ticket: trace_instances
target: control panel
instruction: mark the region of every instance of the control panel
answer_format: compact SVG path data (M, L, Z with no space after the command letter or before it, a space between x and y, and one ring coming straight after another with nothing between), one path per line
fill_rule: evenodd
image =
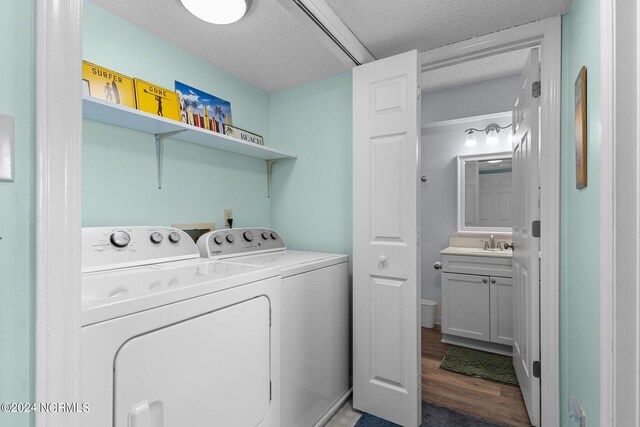
M220 258L286 249L283 241L279 235L273 230L264 228L239 228L235 229L225 229L213 231L205 234L200 237L196 243L202 257L211 258Z
M95 227L82 229L82 272L102 271L118 268L152 264L156 263L195 258L199 258L199 253L195 244L188 234L179 229L167 227L159 227L132 226L128 227Z

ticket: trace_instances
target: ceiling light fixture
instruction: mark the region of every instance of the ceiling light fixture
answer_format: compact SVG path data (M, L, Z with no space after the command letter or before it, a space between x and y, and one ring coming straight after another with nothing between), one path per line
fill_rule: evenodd
M483 129L470 128L465 130L467 136L465 142L465 147L471 147L477 145L476 138L474 132L485 132L487 136L485 141L486 145L496 145L499 143L499 139L498 134L500 130L508 128L512 126L511 124L504 126L500 126L496 123L492 123Z
M247 12L251 4L252 0L180 0L184 7L192 14L198 18L206 22L219 25L224 25L233 23L241 19Z

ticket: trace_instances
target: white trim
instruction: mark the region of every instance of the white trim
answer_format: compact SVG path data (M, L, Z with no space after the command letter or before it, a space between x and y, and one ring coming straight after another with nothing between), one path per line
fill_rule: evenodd
M446 126L451 126L486 120L507 119L512 120L512 112L504 112L473 116L455 119L443 120L442 121L430 122L422 126L422 130Z
M600 417L599 424L603 427L615 427L614 403L615 399L615 381L614 332L615 268L615 230L614 226L615 210L615 193L613 172L615 168L614 155L615 134L614 121L614 78L615 72L613 31L614 27L613 0L601 0L600 37L600 64L601 68L600 81L600 234Z
M541 103L543 110L541 116L541 164L545 164L545 168L541 170L541 185L543 189L541 196L541 239L540 244L542 256L541 271L541 330L546 332L542 335L541 346L542 376L541 381L541 425L546 426L554 426L560 423L560 387L559 365L560 343L559 281L560 235L560 162L561 132L560 121L561 113L561 17L551 18L432 50L422 53L422 72L439 68L522 48L541 46L541 72L542 90Z
M601 92L600 190L601 220L600 249L601 253L600 360L600 425L640 427L640 289L640 184L640 75L640 7L635 0L602 0L601 5Z
M35 402L80 402L80 274L81 210L80 206L82 105L81 80L82 0L37 0L36 49L36 140L37 162L37 267L36 362ZM35 412L36 427L68 427L80 425L80 417L72 413L55 413Z

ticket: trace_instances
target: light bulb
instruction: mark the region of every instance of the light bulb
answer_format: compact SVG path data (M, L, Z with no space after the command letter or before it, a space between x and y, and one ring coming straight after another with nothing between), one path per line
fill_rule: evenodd
M467 136L465 142L465 148L473 147L477 145L477 140L475 135L473 131L469 131L467 134Z
M221 25L229 24L240 20L246 13L250 4L250 0L180 0L185 8L196 17L206 22Z
M486 144L489 145L495 145L499 144L499 139L498 134L495 128L491 128L487 134L486 140Z

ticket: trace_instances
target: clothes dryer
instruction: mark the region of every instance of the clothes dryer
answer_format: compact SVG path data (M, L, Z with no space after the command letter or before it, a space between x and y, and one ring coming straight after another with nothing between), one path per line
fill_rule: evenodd
M81 425L97 427L116 427L247 426L280 427L280 278L278 269L202 260L192 239L181 230L164 227L103 227L83 229L82 278L82 400L91 407Z

